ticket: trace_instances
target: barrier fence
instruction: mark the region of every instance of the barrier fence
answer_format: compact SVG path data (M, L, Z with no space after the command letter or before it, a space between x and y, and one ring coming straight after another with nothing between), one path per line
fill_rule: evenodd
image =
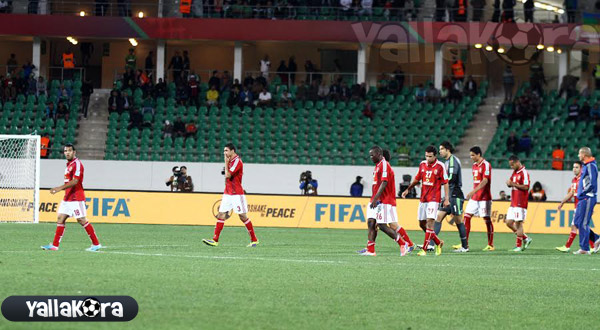
M190 225L214 225L215 219L221 200L222 194L152 192L105 191L86 191L87 216L94 222L111 223ZM255 226L270 227L360 229L366 229L366 206L368 198L315 196L247 195L248 213ZM568 233L574 212L572 203L566 204L561 211L557 210L558 203L538 203L530 202L525 225L526 233L563 234ZM397 208L399 223L408 230L420 230L417 219L419 201L415 199L403 200L399 199ZM50 195L49 190L41 190L40 195L40 222L52 222L56 220L56 214L63 194ZM503 224L510 202L496 201L492 203L492 220L496 225L495 232L512 232ZM484 220L476 218L472 222L472 231L486 232ZM234 213L227 221L227 226L243 226ZM453 224L446 222L443 228L445 232L455 231ZM21 208L26 213L28 203L18 203L14 208ZM597 223L599 215L596 211L592 221Z

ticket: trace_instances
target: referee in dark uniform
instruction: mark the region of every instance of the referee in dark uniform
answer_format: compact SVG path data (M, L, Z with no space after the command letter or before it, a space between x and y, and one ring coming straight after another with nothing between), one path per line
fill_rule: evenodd
M463 222L463 210L464 196L462 190L462 183L461 166L460 161L457 157L453 155L454 149L451 143L447 141L441 143L439 148L440 154L445 160L445 167L448 175L448 179L450 194L450 205L447 207L440 206L434 228L436 235L441 231L442 222L447 215L452 215L453 221L456 225L461 239L461 244L453 246L456 252L469 252L465 226Z

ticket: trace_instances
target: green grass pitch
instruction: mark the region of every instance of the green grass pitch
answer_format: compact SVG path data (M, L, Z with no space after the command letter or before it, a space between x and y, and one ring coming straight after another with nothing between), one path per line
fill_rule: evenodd
M397 245L380 232L376 257L362 257L355 253L366 244L366 231L313 229L256 228L261 244L253 249L245 247L249 240L244 227L224 227L219 248L204 246L200 239L212 237L213 227L192 226L95 224L102 245L108 247L101 253L85 252L90 240L78 224L69 222L59 251L43 251L38 247L50 242L54 233L55 224L0 224L0 300L12 295L130 295L139 303L139 314L132 322L124 323L14 323L0 317L0 329L349 329L597 329L600 322L598 295L600 291L600 255L576 256L555 251L554 246L564 245L567 235L531 235L534 240L530 248L520 255L507 251L514 246L514 235L496 234L496 252L481 252L486 243L485 233L472 233L470 254L453 254L449 245L458 243L458 234L449 229L440 234L447 244L442 255L400 257ZM422 243L423 232L409 232L415 242Z

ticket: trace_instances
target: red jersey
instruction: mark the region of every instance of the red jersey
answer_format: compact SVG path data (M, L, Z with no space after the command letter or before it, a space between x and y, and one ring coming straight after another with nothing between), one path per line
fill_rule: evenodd
M69 182L74 179L78 179L78 183L74 186L70 188L65 189L64 201L85 201L85 196L83 186L84 170L83 166L78 158L74 158L74 159L68 162L66 168L64 178L64 182L65 184Z
M577 176L572 179L572 183L568 191L568 192L572 192L575 194L573 195L575 207L576 209L579 199L578 201L577 194L578 185L580 177L581 176Z
M528 205L528 194L530 182L530 178L528 172L523 165L520 169L513 171L513 173L510 180L514 183L521 185L527 185L527 190L522 190L515 188L517 187L512 187L511 198L511 207L518 207L527 209Z
M244 195L244 191L242 187L243 167L243 163L240 157L236 155L233 159L230 160L229 165L229 170L231 177L225 180L226 184L224 194L231 195Z
M389 205L396 206L396 199L395 178L394 173L391 167L387 161L383 158L375 167L373 175L372 198L376 194L380 187L382 182L386 181L387 185L380 197L381 203Z
M422 181L422 188L420 202L441 202L441 186L448 183L448 175L442 162L436 160L434 163L430 164L426 161L421 161L415 180Z
M472 167L474 187L475 188L482 182L485 177L489 180L486 186L474 194L471 199L477 201L491 201L492 199L490 188L491 184L491 173L492 169L490 163L483 159L480 163L474 163Z

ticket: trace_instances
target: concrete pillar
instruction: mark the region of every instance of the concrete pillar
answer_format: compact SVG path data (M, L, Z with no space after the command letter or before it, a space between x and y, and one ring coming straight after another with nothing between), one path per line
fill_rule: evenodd
M40 37L34 37L33 40L32 62L32 63L35 67L38 70L35 73L38 77L41 71L41 41Z
M366 75L367 73L367 69L368 61L370 46L366 43L360 43L359 45L357 57L357 84L366 83L367 79Z
M437 43L434 47L434 85L436 89L441 90L443 81L444 71L444 62L443 55L442 46Z
M242 73L243 67L243 46L242 42L236 41L234 44L234 63L233 76L234 80L237 79L241 82L243 81Z
M158 79L161 78L166 82L165 75L165 41L163 40L158 40L157 44L156 57L156 82L158 82Z
M560 88L563 78L567 75L569 67L568 60L568 53L566 52L562 52L561 54L557 54L558 58L558 87Z

